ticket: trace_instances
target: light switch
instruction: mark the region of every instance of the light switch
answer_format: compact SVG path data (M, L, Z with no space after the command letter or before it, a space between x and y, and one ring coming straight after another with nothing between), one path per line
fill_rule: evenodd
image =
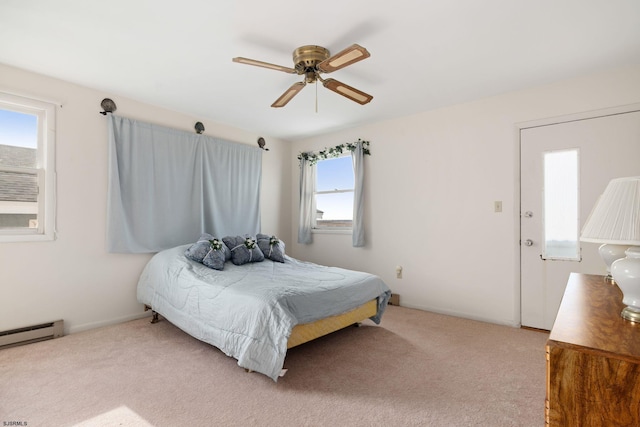
M498 213L502 212L502 201L495 201L494 204L494 212Z

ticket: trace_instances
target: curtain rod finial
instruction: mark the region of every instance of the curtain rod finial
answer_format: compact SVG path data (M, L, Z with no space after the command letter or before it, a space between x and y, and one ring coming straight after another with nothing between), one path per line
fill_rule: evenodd
M102 100L100 104L104 111L103 111L99 113L106 116L107 113L113 113L117 108L115 103L112 99L106 98Z
M195 125L195 129L197 134L201 134L204 132L205 128L203 124L204 123L198 122Z

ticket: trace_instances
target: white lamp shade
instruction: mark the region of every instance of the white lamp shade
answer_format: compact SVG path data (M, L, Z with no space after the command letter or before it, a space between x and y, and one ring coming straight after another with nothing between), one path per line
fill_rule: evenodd
M640 176L612 179L597 202L583 227L580 240L586 242L625 245L640 245Z

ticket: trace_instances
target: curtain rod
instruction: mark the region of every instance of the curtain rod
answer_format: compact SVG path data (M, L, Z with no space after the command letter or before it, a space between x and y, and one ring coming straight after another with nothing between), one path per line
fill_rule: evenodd
M117 106L113 100L109 98L105 98L101 101L100 105L102 108L104 110L98 113L105 116L109 113L113 113L117 110ZM206 130L202 122L196 122L194 127L197 134L201 134Z

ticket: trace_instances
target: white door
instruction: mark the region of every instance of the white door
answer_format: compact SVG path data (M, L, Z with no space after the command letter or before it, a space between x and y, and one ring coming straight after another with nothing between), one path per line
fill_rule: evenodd
M570 272L606 275L606 266L597 253L597 244L579 242L579 233L594 204L612 178L628 176L640 176L640 111L636 110L627 112L520 129L521 174L521 325L550 331L554 322Z

